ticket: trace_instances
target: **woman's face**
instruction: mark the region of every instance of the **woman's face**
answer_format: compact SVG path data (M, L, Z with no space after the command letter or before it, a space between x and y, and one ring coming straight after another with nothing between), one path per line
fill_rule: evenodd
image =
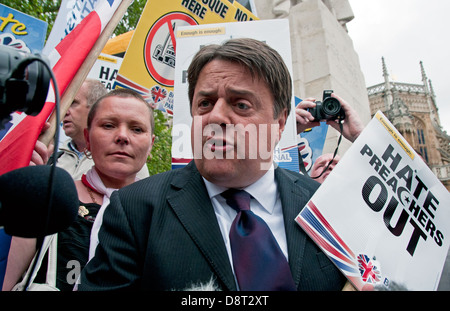
M151 117L149 109L143 102L133 97L123 97L114 96L106 98L100 102L91 124L90 130L85 132L85 136L87 144L87 148L92 154L96 169L104 184L108 187L121 185L122 186L134 182L136 174L143 166L151 151L154 139L151 127L150 119Z

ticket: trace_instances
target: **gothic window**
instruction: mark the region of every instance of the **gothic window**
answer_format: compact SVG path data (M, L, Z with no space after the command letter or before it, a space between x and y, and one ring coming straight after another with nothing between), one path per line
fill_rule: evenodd
M426 162L428 162L428 158L427 149L426 147L422 147L421 145L420 150L420 152L423 158Z
M417 133L419 145L424 145L425 143L425 139L423 131L423 129L417 129Z
M424 132L422 128L418 128L417 131L417 136L418 144L419 148L418 148L421 154L423 159L427 162L428 162L428 156L425 138Z

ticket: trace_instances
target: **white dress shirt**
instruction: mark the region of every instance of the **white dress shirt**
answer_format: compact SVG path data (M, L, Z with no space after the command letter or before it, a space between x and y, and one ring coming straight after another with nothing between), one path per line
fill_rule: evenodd
M269 227L278 243L284 255L288 258L286 237L281 203L274 174L274 169L272 165L272 168L268 170L266 174L253 184L243 189L251 195L250 209L265 221ZM230 262L233 264L229 235L231 225L237 214L235 210L226 204L225 200L220 194L228 188L216 185L204 179L208 193L212 203L227 250Z

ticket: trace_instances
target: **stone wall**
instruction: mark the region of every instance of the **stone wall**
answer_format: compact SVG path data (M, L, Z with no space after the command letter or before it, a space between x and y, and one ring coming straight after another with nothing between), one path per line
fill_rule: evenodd
M356 109L364 123L370 122L370 110L365 81L360 67L359 58L354 48L353 43L346 29L346 23L353 19L353 13L347 0L306 0L302 1L286 0L255 0L258 17L262 19L289 18L290 25L295 95L300 98L315 97L321 101L323 89L332 89ZM329 129L323 153L333 152L336 146L339 135L334 129ZM343 140L339 149L341 155L349 148L350 142Z

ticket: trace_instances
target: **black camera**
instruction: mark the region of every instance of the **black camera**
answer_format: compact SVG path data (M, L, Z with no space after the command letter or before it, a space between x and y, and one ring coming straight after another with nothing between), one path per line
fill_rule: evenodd
M320 101L316 101L316 107L308 109L308 110L312 115L314 117L314 121L333 120L341 120L345 119L345 113L341 106L340 102L336 98L330 97L334 90L324 90L323 94L323 98L322 102Z
M43 60L41 56L27 53L11 47L0 45L0 129L4 127L2 126L11 119L10 114L15 111L21 111L33 116L37 115L42 110L46 100L51 76L43 62L48 65L47 61Z

